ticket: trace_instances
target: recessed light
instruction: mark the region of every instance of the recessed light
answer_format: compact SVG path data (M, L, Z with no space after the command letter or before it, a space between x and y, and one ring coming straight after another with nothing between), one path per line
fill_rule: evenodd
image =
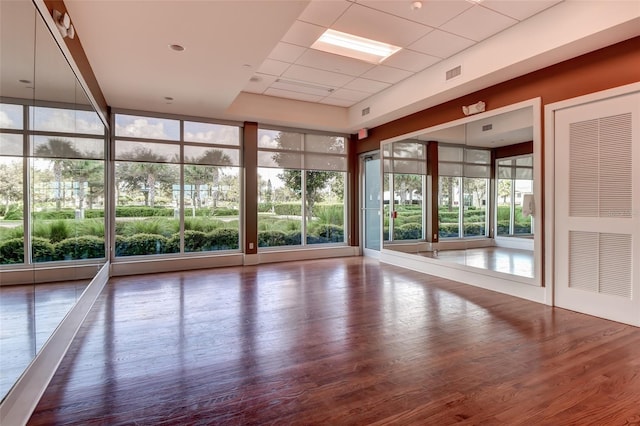
M17 80L21 83L26 84L31 84L32 82L32 81L25 79L24 79Z
M312 44L311 48L364 61L370 63L379 64L387 58L401 49L400 47L338 31L328 29Z
M165 96L164 99L168 101L173 101L174 99L173 97Z
M185 50L185 49L182 45L176 44L170 44L168 47L172 50L180 52Z
M250 78L250 82L258 82L262 81L262 78L258 76L253 76Z
M416 10L421 9L423 4L422 3L421 1L414 1L413 3L412 1L411 8L412 10Z

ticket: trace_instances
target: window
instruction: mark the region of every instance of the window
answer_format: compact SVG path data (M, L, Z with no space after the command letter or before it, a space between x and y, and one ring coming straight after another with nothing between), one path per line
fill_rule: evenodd
M385 145L383 149L384 165L384 175L383 179L384 185L384 234L385 240L419 240L424 238L425 213L423 200L425 186L427 151L426 145L421 142L401 141Z
M105 258L105 129L97 114L91 110L73 109L64 106L56 107L29 106L18 104L0 104L0 172L1 176L0 193L0 264L15 264ZM25 236L25 229L31 230Z
M217 251L239 249L240 221L240 127L228 125L116 114L115 171L116 206L116 231L115 252L118 257Z
M497 190L496 194L497 212L496 235L501 236L533 235L533 220L531 216L525 217L522 213L522 205L524 194L533 194L533 154L499 159L497 163Z
M341 136L310 134L268 129L258 129L258 187L259 191L258 224L258 247L295 246L334 243L344 243L345 209L345 181L347 166L346 139Z
M438 198L439 234L440 238L458 238L486 236L488 231L487 203L489 184L491 155L489 150L455 146L439 145L438 149L439 165L439 191Z

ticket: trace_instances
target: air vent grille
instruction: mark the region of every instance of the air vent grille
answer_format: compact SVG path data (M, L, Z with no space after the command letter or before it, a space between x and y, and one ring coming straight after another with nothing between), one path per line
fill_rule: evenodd
M457 66L457 67L451 69L447 71L446 72L446 80L449 80L460 75L461 73L461 66Z

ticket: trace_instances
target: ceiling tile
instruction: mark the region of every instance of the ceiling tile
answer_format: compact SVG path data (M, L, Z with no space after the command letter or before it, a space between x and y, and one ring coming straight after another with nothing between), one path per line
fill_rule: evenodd
M336 20L352 3L347 1L336 1L338 0L331 1L313 0L308 5L298 19L302 21L329 28Z
M308 94L277 89L269 88L264 94L266 95L284 98L294 99L299 100L311 102L318 102L323 97L320 96Z
M355 90L372 94L379 92L391 86L391 84L378 81L361 78L358 78L343 86L346 90L347 89Z
M285 78L278 78L270 87L270 88L295 92L303 93L320 96L324 97L329 95L335 91L334 87L329 88L325 86L321 86L308 83L284 79Z
M299 46L287 43L279 42L268 57L272 59L292 63L294 63L306 50L306 48Z
M320 36L325 30L325 28L320 26L315 25L300 21L296 21L282 39L282 41L304 47L310 47Z
M344 107L349 107L355 104L357 102L355 101L348 100L336 98L330 96L321 100L320 103L337 106Z
M519 21L488 9L481 6L477 5L459 15L441 26L441 29L476 41L481 41L517 23Z
M433 56L443 58L447 58L475 44L474 41L446 32L438 30L434 30L416 42L409 46L410 50L414 50Z
M260 67L259 66L258 72L263 74L267 74L277 76L279 76L292 64L285 62L270 59L266 59Z
M409 50L404 49L397 52L383 62L384 64L395 68L399 68L407 71L416 72L420 71L440 61L440 58Z
M393 0L389 1L369 0L360 0L359 3L371 8L386 12L409 20L434 27L438 27L473 6L469 1L463 0L434 1L430 0L422 2L422 8L413 10L411 7L411 1L403 1Z
M341 87L343 86L353 79L353 77L348 75L310 68L297 65L293 65L282 75L288 78L300 81L305 81L317 84L335 87Z
M354 59L319 51L314 49L308 49L296 62L296 64L319 69L346 74L354 76L358 76L374 67L375 65Z
M403 70L382 65L381 65L374 68L366 73L362 75L362 77L383 82L394 84L412 75L413 73Z
M367 98L372 94L363 92L346 89L339 89L331 94L331 97L349 100L357 102Z
M404 47L417 40L428 32L431 28L421 24L404 19L357 4L353 4L336 22L332 27L336 30L371 39L392 44L397 46Z
M261 74L257 73L251 78L257 81L249 81L247 85L244 87L243 91L262 94L273 83L274 83L277 78L276 76Z
M518 1L496 0L485 0L482 4L482 6L511 17L520 21L528 18L552 6L561 2L563 0L522 0Z

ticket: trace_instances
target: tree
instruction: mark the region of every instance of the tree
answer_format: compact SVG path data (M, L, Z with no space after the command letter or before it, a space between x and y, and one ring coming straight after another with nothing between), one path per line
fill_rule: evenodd
M471 204L475 207L482 207L480 201L484 199L486 193L487 187L487 183L486 179L480 178L464 178L463 181L464 189L464 193L472 195L471 200ZM478 205L474 205L476 200L478 201Z
M220 172L218 166L228 166L232 164L231 158L222 151L218 149L208 149L200 156L194 159L190 159L190 161L199 165L189 165L184 167L185 178L185 182L189 182L195 186L195 190L194 194L196 207L200 207L202 203L200 189L205 182L210 182L212 187L213 208L217 207Z
M400 195L400 204L407 204L407 197L408 199L408 204L412 204L413 200L413 196L414 192L419 191L418 193L421 194L422 192L422 179L420 175L408 174L394 174L394 185L399 193Z
M458 177L440 176L439 195L439 206L446 206L449 212L453 211L453 206L455 195L455 189L458 185Z
M158 182L162 183L168 181L173 177L169 166L158 161L164 161L166 158L155 153L150 149L146 148L138 148L132 155L133 159L144 161L145 162L123 162L118 164L117 174L123 188L131 191L138 190L142 192L145 200L145 206L155 207L155 199Z
M63 184L62 180L65 163L70 158L77 158L81 157L81 153L74 147L71 141L58 138L49 139L47 144L37 146L34 152L35 156L46 157L52 157L54 179L57 186L54 196L57 211L61 208L61 203L63 198L62 189Z
M507 197L511 197L511 191L512 181L509 179L499 179L498 182L498 196L503 198L502 199L502 204L506 204L507 202Z
M63 164L63 173L69 179L78 183L78 199L77 208L83 210L85 199L85 182L89 191L89 208L92 208L93 199L104 191L104 163L99 160L75 160L73 161L68 161Z
M8 163L0 163L0 196L5 207L3 210L6 212L12 202L21 202L22 198L22 161L12 161Z
M306 182L305 186L306 214L309 219L313 217L313 209L316 203L322 200L322 190L332 181L336 179L340 172L321 170L307 170L305 177ZM301 156L300 151L302 147L302 135L297 133L292 133L280 132L275 140L279 148L286 152L279 152L274 154L273 158L275 162L284 168L289 167L289 163L294 159ZM286 169L277 176L285 183L286 186L299 196L302 196L302 170L292 169ZM322 152L338 152L342 153L344 149L344 138L331 136L320 137L316 136L314 143L322 145ZM332 168L331 161L332 157L327 157L327 170ZM314 168L318 169L322 169L323 164L314 164Z

